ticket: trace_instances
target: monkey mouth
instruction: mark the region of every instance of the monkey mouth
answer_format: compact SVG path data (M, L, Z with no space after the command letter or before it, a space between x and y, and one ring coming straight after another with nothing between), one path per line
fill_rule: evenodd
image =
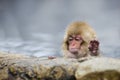
M80 50L76 48L72 48L71 50L70 48L70 52L74 54L78 54L78 50Z

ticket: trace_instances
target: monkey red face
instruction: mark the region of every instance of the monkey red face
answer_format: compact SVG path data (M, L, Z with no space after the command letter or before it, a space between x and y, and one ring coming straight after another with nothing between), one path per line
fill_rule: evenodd
M79 54L78 53L81 47L81 42L82 44L83 40L80 35L71 35L73 36L69 36L68 39L68 49L71 53L75 54Z

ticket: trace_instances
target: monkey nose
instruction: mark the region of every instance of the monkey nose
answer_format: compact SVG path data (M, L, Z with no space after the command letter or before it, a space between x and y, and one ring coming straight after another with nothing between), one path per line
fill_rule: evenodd
M77 44L73 43L72 42L72 46L75 46Z

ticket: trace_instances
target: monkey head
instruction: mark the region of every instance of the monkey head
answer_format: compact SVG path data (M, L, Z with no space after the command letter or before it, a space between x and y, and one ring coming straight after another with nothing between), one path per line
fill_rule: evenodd
M96 56L98 55L99 47L99 43L96 39L96 34L95 32L87 23L83 22L75 22L71 24L67 27L67 28L65 33L63 42L62 47L62 49L64 57L73 58L77 58L84 57L89 55Z

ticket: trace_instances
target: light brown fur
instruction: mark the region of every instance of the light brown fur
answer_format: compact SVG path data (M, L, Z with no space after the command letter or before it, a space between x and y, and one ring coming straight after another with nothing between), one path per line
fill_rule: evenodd
M63 56L66 57L73 56L73 58L76 58L85 57L91 54L90 53L90 52L88 48L89 44L91 40L96 40L97 39L95 31L86 23L84 22L74 22L68 26L65 33L63 42L62 46ZM78 34L82 36L80 37L82 37L84 42L83 43L81 46L81 49L78 55L76 55L76 56L70 53L68 49L68 45L67 41L69 36L72 35L78 35Z

